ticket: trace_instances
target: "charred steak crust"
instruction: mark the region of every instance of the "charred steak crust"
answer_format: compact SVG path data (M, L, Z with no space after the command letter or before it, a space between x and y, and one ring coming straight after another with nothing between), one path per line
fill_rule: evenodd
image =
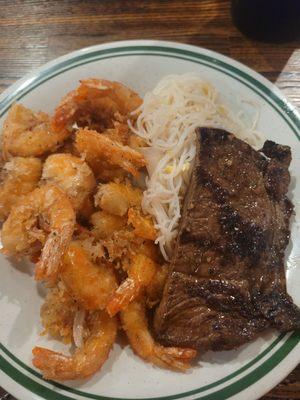
M284 252L289 240L289 220L294 207L286 196L290 179L288 169L291 159L290 148L267 140L260 152L254 150L247 144L226 131L216 129L202 128L197 130L197 153L188 190L185 198L181 221L170 272L161 303L155 313L154 327L158 340L165 345L187 346L201 350L222 350L234 348L252 339L260 332L270 326L284 332L300 328L300 311L286 291L284 267Z

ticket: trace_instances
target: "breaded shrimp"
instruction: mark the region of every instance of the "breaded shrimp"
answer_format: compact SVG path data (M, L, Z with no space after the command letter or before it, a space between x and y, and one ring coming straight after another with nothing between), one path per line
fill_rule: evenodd
M1 173L0 200L0 220L4 220L8 216L12 206L17 204L17 202L21 201L23 196L35 189L41 177L42 163L40 159L31 157L26 158L20 157L13 157L3 166Z
M96 263L103 261L102 258L105 258L105 253L102 241L99 241L90 230L77 224L75 230L74 235L74 239L72 243L76 245L82 249L88 257L91 262Z
M45 280L51 282L56 280L60 264L63 257L72 237L75 223L75 213L68 197L57 187L49 184L28 193L18 205L12 208L8 218L3 225L1 235L3 247L4 251L9 254L27 254L32 248L36 250L36 244L40 243L43 247L40 259L36 266L35 273L36 280Z
M61 188L68 196L75 210L77 211L81 209L90 194L97 184L92 171L85 161L77 157L70 154L62 154L55 154L51 155L47 158L43 167L42 178L44 182L54 184Z
M123 309L139 295L143 289L149 285L159 269L161 267L152 260L143 254L137 254L130 257L129 265L125 267L127 272L128 276L118 288L113 295L110 300L106 308L109 315L113 316Z
M163 260L163 259L158 246L153 243L155 242L148 240L144 240L137 238L135 238L140 240L136 240L130 245L130 250L132 254L136 254L140 253L143 254L159 264L162 264Z
M117 180L120 182L125 180L127 174L125 170L121 168L117 167L114 167L110 165L106 162L99 160L98 159L97 164L92 163L92 166L90 162L91 167L93 170L97 179L98 180L103 183L107 183L108 182Z
M157 237L157 233L154 227L153 221L150 216L141 215L143 214L138 210L133 208L129 208L128 213L128 224L131 224L134 228L134 232L136 236L146 239L154 241Z
M110 261L114 261L118 259L122 259L131 253L131 248L133 244L140 245L140 240L131 232L127 228L115 231L111 236L103 240L103 245L107 251Z
M165 284L167 279L169 270L169 266L168 264L164 264L158 268L154 276L151 280L151 281L146 287L145 293L146 299L146 304L148 308L151 308L158 304L161 301Z
M103 311L94 311L87 316L86 320L89 335L84 342L83 346L75 350L73 356L67 356L57 352L49 350L45 348L37 347L33 348L33 364L36 368L40 369L45 379L50 379L60 381L87 378L99 370L107 359L110 351L115 341L117 332L117 322L115 318L111 318Z
M91 223L93 227L92 232L97 239L105 239L111 237L113 233L123 228L126 224L126 218L111 214L104 211L99 211L92 214L90 218Z
M97 192L95 196L95 205L107 212L114 215L121 216L121 217L125 215L130 207L137 206L141 205L142 196L142 192L140 189L132 187L130 184L123 184L111 182L106 184L99 184Z
M148 240L142 239L136 236L133 231L125 227L119 230L114 231L114 233L109 237L105 238L102 242L108 253L110 260L113 261L119 258L123 258L122 259L130 254L137 254L141 253L147 256L156 262L161 262L161 256L158 248L153 242Z
M197 353L195 350L186 348L168 347L164 347L156 343L153 339L148 328L144 299L140 299L140 300L132 302L120 313L122 325L132 348L137 355L143 359L159 367L165 368L177 371L184 371L190 367L190 361L196 357Z
M55 132L51 129L50 118L46 113L40 112L35 113L29 109L20 104L14 104L10 109L3 126L3 140L2 144L3 158L6 160L12 156L31 157L29 156L37 157L49 152L53 151L69 136L69 132L63 131Z
M123 123L115 122L113 128L109 128L102 132L101 134L111 139L112 141L117 142L124 145L127 145L129 140L130 135L129 134L129 129L128 124Z
M88 254L80 244L80 240L71 242L63 260L60 272L60 276L67 289L70 294L78 303L81 307L87 310L92 310L105 309L109 299L116 289L117 288L117 284L112 265L103 259L96 264L91 261Z
M56 338L61 339L65 343L71 343L73 339L73 327L74 319L78 309L78 306L72 297L67 292L61 281L57 285L50 289L41 308L40 312L42 324L45 330L43 333L47 333Z
M99 168L99 158L101 162L105 161L109 165L113 167L119 167L137 177L139 169L147 164L143 155L137 151L127 146L115 142L108 137L94 130L86 129L79 129L76 133L75 146L78 152L85 157L86 160L93 170Z
M96 128L99 132L107 128L113 128L113 122L118 118L126 122L127 118L131 112L140 106L142 102L141 98L134 92L130 89L118 82L109 81L101 79L90 78L80 81L80 86L66 95L56 109L53 119L53 125L55 130L59 131L71 128L75 122L80 126L87 126Z

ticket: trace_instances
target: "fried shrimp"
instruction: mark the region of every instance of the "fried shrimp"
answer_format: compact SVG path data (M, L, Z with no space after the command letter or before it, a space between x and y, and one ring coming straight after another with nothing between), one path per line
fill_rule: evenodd
M99 184L97 192L95 196L95 205L107 212L114 215L122 217L127 213L129 207L138 206L141 204L142 196L142 192L140 189L132 187L130 184L123 184L113 182L105 184Z
M169 270L169 266L168 264L164 264L157 269L156 273L149 284L146 288L145 292L146 296L146 304L148 308L152 308L160 302L168 275Z
M5 160L12 156L31 157L29 156L37 157L49 152L54 151L69 136L69 132L54 132L51 128L50 118L46 113L40 112L35 113L29 109L20 104L15 104L11 107L3 126L3 140L2 144L3 156Z
M83 156L94 171L96 171L100 169L103 162L107 163L107 165L114 167L119 167L137 177L139 169L146 165L146 162L143 155L139 152L129 147L116 142L101 133L100 135L97 131L84 128L86 129L79 129L76 133L75 146L78 152ZM99 159L100 161L100 167L99 164Z
M72 356L67 356L57 352L49 350L45 348L37 347L33 348L33 364L36 368L40 369L45 379L49 379L61 381L87 378L99 370L107 359L110 351L115 341L117 332L117 322L115 318L111 318L103 311L94 311L87 316L86 323L89 334L80 348L76 349Z
M6 253L11 254L23 254L30 253L33 248L36 252L36 246L38 243L43 246L41 257L36 266L35 272L35 276L37 280L55 281L57 277L59 266L72 237L75 223L75 214L72 206L66 194L57 187L52 185L47 185L38 188L26 195L18 205L12 208L7 220L4 222L1 233L3 248Z
M129 133L129 128L127 123L125 124L117 122L114 123L114 128L109 128L103 132L101 134L109 138L113 141L117 142L124 145L127 145L129 141L130 136Z
M1 173L0 200L0 220L4 220L8 216L12 206L17 204L17 202L21 201L22 197L36 188L41 176L42 164L40 159L31 157L26 158L20 157L14 157L4 164Z
M195 350L186 348L164 347L156 343L153 339L149 330L148 325L144 301L142 298L141 300L132 302L120 313L122 325L132 348L137 355L143 359L159 367L165 368L178 371L184 371L190 367L190 361L196 357L197 353Z
M42 178L45 182L54 184L61 188L68 196L73 206L76 211L80 210L87 201L87 199L92 191L96 187L96 182L92 171L85 161L77 157L70 154L53 154L47 158L43 167Z
M123 228L126 224L126 218L111 214L104 211L98 211L91 215L90 221L93 227L92 232L97 239L105 239L110 237L114 232L118 231Z
M128 209L128 224L131 224L134 228L134 232L136 236L146 239L154 241L157 237L157 233L154 227L153 221L150 216L146 216L141 213L140 211L133 208Z
M42 306L40 311L42 324L45 330L44 333L48 333L53 337L61 339L65 343L71 343L73 336L73 327L74 319L78 309L77 305L73 298L67 292L61 281L55 287L51 288L47 295L44 303Z
M121 310L123 309L139 295L142 289L148 286L155 275L159 267L155 262L143 254L137 254L130 257L129 265L125 267L128 275L127 279L119 286L110 300L108 304L106 309L110 316L113 316Z
M136 239L132 244L130 249L133 254L137 254L139 253L143 254L151 259L160 265L163 261L163 259L161 254L157 245L155 245L153 241L136 238Z
M76 225L75 235L76 239L71 243L74 244L81 248L86 254L91 262L98 264L99 260L105 257L105 253L102 241L99 241L89 229Z
M87 251L80 245L80 241L73 241L70 244L63 261L60 271L60 276L67 289L70 294L78 303L82 307L87 310L92 310L105 309L106 306L111 295L117 289L117 284L113 268L108 262L102 259L95 264L90 259Z
M147 186L148 154L155 161L145 149L149 144L134 127L141 113L143 102L139 95L119 82L91 78L80 81L79 86L65 96L57 106L52 117L43 112L35 112L20 104L14 104L8 113L2 129L2 149L0 153L0 210L2 253L8 256L27 257L35 266L35 279L46 287L47 293L40 310L41 323L44 329L41 335L48 335L71 347L69 355L38 346L33 348L33 364L42 374L45 379L60 381L88 378L100 369L107 359L116 339L118 328L123 329L134 352L144 360L156 366L178 371L186 371L197 354L195 350L163 346L155 341L152 335L150 317L161 300L169 269L156 242L157 236L156 225L150 214L145 211L143 202Z
M117 230L109 237L105 238L102 242L108 253L110 260L114 261L119 258L123 258L128 256L130 254L136 254L140 253L145 255L157 262L161 262L161 255L160 255L157 247L153 242L148 240L142 239L136 236L133 231L123 228L124 229Z
M66 95L56 109L53 119L53 126L56 131L63 131L66 129L70 129L75 122L80 126L88 126L101 132L107 128L113 128L115 120L120 119L126 122L129 114L141 105L142 100L135 92L118 82L90 78L80 81L80 86Z

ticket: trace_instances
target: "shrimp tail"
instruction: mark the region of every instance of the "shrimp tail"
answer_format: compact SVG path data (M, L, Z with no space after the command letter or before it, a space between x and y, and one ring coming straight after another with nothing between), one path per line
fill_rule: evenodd
M149 329L145 309L145 302L143 298L141 298L129 304L120 314L123 328L126 333L131 346L135 353L143 359L157 366L177 371L184 371L191 367L190 362L197 354L196 350L185 348L169 347L165 347L155 342Z
M185 371L191 367L190 361L197 356L197 351L192 349L187 349L171 347L165 347L158 345L156 345L153 350L154 355L153 356L162 362L162 366L172 369L176 371Z
M111 317L115 315L123 309L136 297L140 290L140 286L132 278L127 278L118 288L115 292L107 305L106 310Z
M36 346L32 351L33 357L32 361L34 366L42 371L43 371L43 378L46 379L62 380L69 379L73 379L68 375L70 371L74 372L73 360L69 357L57 352L44 348Z
M41 370L45 379L50 379L59 381L70 380L83 379L92 375L100 369L107 359L110 351L115 341L117 332L117 320L108 316L106 312L100 311L96 311L88 315L88 330L90 334L82 346L76 349L73 355L69 356L47 349L39 347L35 347L32 352L33 354L33 365L37 368Z
M72 230L68 230L70 231L63 232L59 234L55 231L50 234L51 235L45 244L40 261L37 263L35 271L35 278L37 281L44 280L50 283L55 282L58 275L60 265L62 257L62 254L64 254L67 246L64 244L68 244L71 238ZM61 249L61 253L53 252L53 249L57 249L55 248Z

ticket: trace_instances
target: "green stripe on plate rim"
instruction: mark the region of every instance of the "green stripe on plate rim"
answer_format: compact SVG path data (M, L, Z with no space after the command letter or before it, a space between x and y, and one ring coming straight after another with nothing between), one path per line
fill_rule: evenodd
M223 378L215 382L190 391L174 395L165 396L156 398L160 400L171 400L181 398L184 396L189 396L200 393L213 388L222 384L228 381L244 372L254 365L263 358L279 344L288 335L281 334L264 350L252 360L248 363L239 369ZM85 392L72 388L66 386L53 381L50 383L58 388L69 392L75 394L98 400L110 399L111 400L116 398L102 396ZM42 380L42 375L25 364L15 356L7 349L0 343L0 348L8 357L22 368L33 375ZM141 400L151 400L156 399L152 397L153 398L145 398ZM0 354L0 369L1 367L1 360L4 359ZM126 399L129 400L135 400L133 399Z
M225 400L245 389L263 377L284 359L297 345L300 339L299 333L294 332L282 346L267 360L247 375L241 378L228 386L214 392L197 398L203 400ZM57 392L31 379L29 376L25 375L9 363L0 355L0 366L2 371L15 381L28 390L47 400L75 400L75 398ZM67 390L71 393L80 395L89 398L99 400L119 400L121 398L105 397L82 392L59 385L61 389ZM154 399L168 400L191 396L200 393L202 389L195 389L195 390L178 395L152 398L140 399L141 400L156 400ZM275 342L273 342L271 346L275 347ZM134 399L125 399L128 400L136 400Z
M92 51L87 54L81 54L52 66L25 81L22 86L4 98L0 103L1 117L7 110L13 101L19 100L36 87L59 74L81 65L104 59L135 55L158 56L181 59L201 64L219 71L242 83L264 99L286 122L300 141L300 137L298 131L300 127L300 120L291 106L279 97L269 88L247 73L225 62L213 57L192 51L163 46L144 45L138 46L133 45ZM250 373L237 381L218 391L200 398L208 400L226 399L244 389L260 379L270 371L293 350L300 340L300 334L293 333L285 342L271 357ZM58 393L36 382L19 371L0 356L0 366L3 371L24 387L46 399L55 399L68 400L72 398ZM194 390L176 395L155 398L168 400L191 396L217 386L240 374L256 363L273 349L285 335L280 335L269 347L242 368L214 383ZM105 397L79 391L54 382L51 383L58 388L92 399L116 399L109 397ZM4 346L0 345L3 352L20 366L41 379L41 375L23 363L8 351Z
M298 139L300 139L298 131L300 127L300 120L293 108L290 104L281 99L270 89L247 73L225 62L211 56L201 54L188 50L179 49L161 46L144 45L142 46L126 46L92 51L87 54L81 54L52 66L41 72L35 77L31 78L21 86L21 90L16 89L15 93L9 94L5 99L0 102L0 110L2 110L0 117L5 113L13 101L19 100L36 87L59 74L80 65L86 64L98 60L126 56L142 55L151 56L161 56L186 60L207 66L226 74L237 80L252 90L265 100L281 116L294 132ZM291 122L295 123L296 129L292 126Z

